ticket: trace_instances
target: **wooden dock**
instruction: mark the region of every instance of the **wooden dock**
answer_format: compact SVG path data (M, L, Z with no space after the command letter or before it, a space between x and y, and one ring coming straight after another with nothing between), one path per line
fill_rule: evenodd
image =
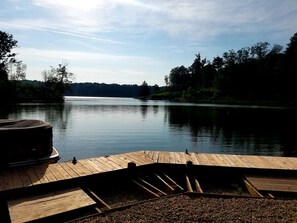
M116 171L125 170L129 167L141 167L155 165L171 166L169 164L182 167L190 164L195 167L214 167L223 168L229 170L237 169L242 170L242 179L247 186L247 190L254 196L262 197L266 195L272 196L272 194L280 192L297 194L297 158L262 156L211 154L180 152L140 151L136 152L79 160L76 162L63 162L51 164L10 169L0 171L0 201L4 199L7 203L11 222L22 222L45 218L85 207L99 204L105 208L110 209L110 206L93 192L79 185L73 185L73 188L66 188L55 191L51 191L41 194L37 192L24 197L13 196L15 191L22 192L32 188L31 192L43 185L55 185L55 183L63 184L64 183L82 179L87 179L109 173L115 173ZM194 173L187 173L183 174L186 184L185 188L179 185L163 172L158 173L152 172L153 177L161 181L166 190L161 189L156 187L143 178L130 179L139 187L154 197L164 196L175 191L183 191L204 193ZM276 172L283 171L292 173L290 177L284 176L262 176L243 173L247 170ZM36 210L29 214L28 210Z
M297 158L289 157L254 156L240 155L213 154L174 152L147 151L140 151L136 152L80 160L79 159L75 165L71 162L64 162L47 165L34 166L23 168L17 168L9 170L0 171L0 193L6 191L27 187L35 186L41 184L45 184L99 174L128 168L129 163L133 162L137 166L141 166L155 164L178 164L183 165L190 161L195 165L204 166L226 167L235 168L265 169L276 170L297 170Z

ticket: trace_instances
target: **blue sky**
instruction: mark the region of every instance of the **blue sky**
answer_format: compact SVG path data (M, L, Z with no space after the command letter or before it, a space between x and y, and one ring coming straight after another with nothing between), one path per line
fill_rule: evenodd
M164 85L164 76L168 74L172 68L183 65L187 67L191 65L197 53L201 52L201 56L211 60L216 56L221 56L225 52L231 49L237 50L243 47L247 47L259 42L268 41L271 45L278 44L286 47L292 35L297 32L297 4L296 0L181 0L37 0L0 0L0 30L12 34L18 42L19 47L14 50L18 53L17 58L27 65L27 79L34 80L42 80L41 72L64 61L69 64L69 70L76 75L75 82L88 82L130 84L140 84L145 80L151 85Z

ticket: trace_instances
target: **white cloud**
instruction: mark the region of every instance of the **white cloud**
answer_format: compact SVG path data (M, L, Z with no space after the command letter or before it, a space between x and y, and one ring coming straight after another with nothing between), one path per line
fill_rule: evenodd
M226 1L220 0L211 0L207 1L197 0L173 0L169 1L165 0L154 0L150 1L132 0L111 0L107 1L101 0L32 0L35 5L43 10L44 16L48 17L46 21L34 18L29 24L36 28L43 28L70 33L74 33L78 32L81 36L108 32L139 33L152 34L156 32L166 33L173 36L191 39L202 39L217 36L223 33L232 32L255 33L270 29L295 29L297 4L294 0L285 0L280 2L279 0L264 1L250 0L244 1L230 0ZM291 20L287 21L288 17L291 12Z

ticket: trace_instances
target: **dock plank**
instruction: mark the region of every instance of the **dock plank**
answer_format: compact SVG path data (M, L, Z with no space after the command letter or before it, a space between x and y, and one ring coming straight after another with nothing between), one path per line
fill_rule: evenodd
M169 152L169 163L172 164L176 164L176 162L174 152Z
M170 162L170 153L168 152L164 152L164 163L165 163L169 164Z
M109 161L109 156L105 156L107 157L100 157L101 160L107 164L113 169L110 170L114 171L112 170L117 170L121 169L121 166L120 165L115 163L110 160Z
M70 178L76 178L80 176L70 167L73 165L73 164L69 162L64 162L66 163L62 163L58 164L72 177Z
M128 167L128 163L131 161L124 159L123 157L116 155L118 156L110 156L109 158L112 162L116 163L122 167L124 169Z
M81 165L87 170L85 171L87 175L97 174L98 172L99 171L95 168L93 166L90 162L89 160L85 159L84 160L80 160L79 163Z
M49 166L48 164L48 169L54 176L57 180L65 180L64 174L60 172L60 171L57 166L60 166L57 164L50 164Z
M159 153L161 152L157 151L154 151L153 154L153 161L157 163L159 162Z
M62 175L65 180L67 179L71 179L72 177L68 172L68 171L63 168L60 163L57 163L55 166L55 167Z
M194 153L190 153L191 159L193 164L195 165L199 165L199 162L197 158Z
M181 164L186 164L188 160L187 159L186 154L184 152L180 152L178 153L179 155L181 160Z
M241 157L237 155L228 155L228 159L233 163L234 163L234 166L241 168L248 167L250 166L246 163L246 162L239 158Z
M40 182L41 183L46 183L50 182L48 178L46 177L45 172L44 170L39 167L41 166L35 166L33 167L32 168L32 169L36 175L38 179Z
M100 165L104 166L106 170L106 172L109 172L117 169L119 167L115 167L113 164L113 163L107 162L107 159L104 157L100 157L96 158L96 160L99 164L100 162Z
M230 159L228 159L221 154L214 154L217 158L219 161L220 165L224 167L228 167L232 166L232 165L229 160Z
M200 161L200 165L204 165L207 166L212 165L209 159L208 158L207 154L203 154L201 153L199 154L198 155L199 159L198 160Z
M281 177L261 176L256 176L248 175L246 176L245 176L249 183L251 183L257 190L264 191L284 192L288 192L297 193L297 178L286 178L285 176Z
M57 180L53 174L49 171L48 166L49 165L40 165L40 169L44 172L44 176L45 174L46 176L49 181L49 182L53 182L57 181Z
M175 153L175 160L176 164L181 164L182 163L181 158L179 154L180 153Z
M135 152L112 155L104 157L99 157L81 160L78 160L76 164L72 164L71 162L61 162L61 163L18 168L6 170L0 170L0 191L12 190L16 188L26 187L41 184L45 184L58 181L71 179L100 173L113 171L127 168L129 162L133 162L138 166L143 165L147 165L155 163L163 163L184 165L187 161L191 161L193 165L212 166L236 168L270 169L273 170L297 170L297 158L291 157L277 157L265 156L243 155L195 153L175 152L153 151L139 151Z
M33 185L33 184L29 175L28 175L26 170L24 169L19 169L19 174L24 188L25 187L29 186Z
M23 170L26 172L26 173L30 178L32 185L36 185L41 184L41 183L33 168L32 167L28 167Z
M23 185L19 172L20 171L16 169L12 169L11 168L10 173L12 180L13 184L13 188L19 188L23 187Z
M78 161L76 162L78 163L73 164L68 163L68 166L72 168L79 176L84 176L91 175L91 172L83 166L80 160Z
M89 197L84 191L79 188L70 189L61 191L53 192L45 194L28 197L21 199L9 200L8 204L10 216L12 223L17 223L24 222L41 219L47 217L74 210L83 207L94 205L96 202Z
M139 151L141 152L128 153L122 154L117 156L123 156L123 155L130 158L131 159L132 159L137 162L138 165L145 165L149 164L154 163L154 161L146 156L143 151Z

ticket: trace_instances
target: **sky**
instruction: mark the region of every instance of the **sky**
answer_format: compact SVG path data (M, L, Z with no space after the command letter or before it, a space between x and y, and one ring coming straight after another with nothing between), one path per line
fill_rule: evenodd
M12 34L19 46L13 50L17 53L17 59L22 60L27 66L26 78L30 80L42 80L42 71L49 70L51 66L56 67L62 63L67 63L69 71L75 74L75 82L87 82L129 84L141 84L144 80L150 85L165 86L164 76L169 74L172 68L183 65L187 67L192 64L197 53L211 61L215 56L221 56L225 52L251 46L259 42L266 42L282 45L285 49L293 34L297 32L297 0L291 0L159 0L24 0L0 0L0 30Z

